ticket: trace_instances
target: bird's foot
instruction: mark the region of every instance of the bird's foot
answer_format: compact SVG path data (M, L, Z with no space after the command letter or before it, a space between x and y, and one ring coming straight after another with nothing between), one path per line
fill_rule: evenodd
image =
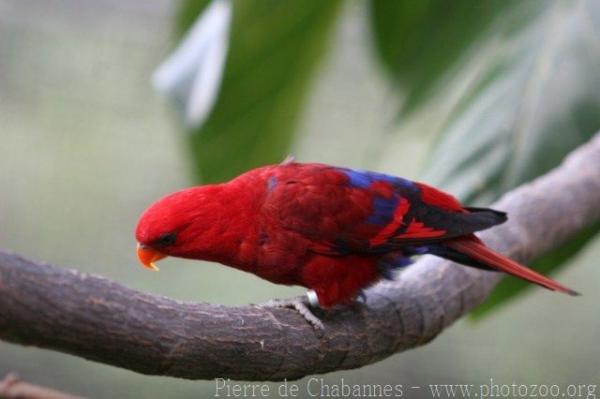
M306 293L306 299L300 297L284 299L274 299L267 302L266 305L276 307L294 309L314 328L319 331L324 330L324 326L321 320L313 314L309 307L318 307L319 305L317 296L315 292L311 290Z

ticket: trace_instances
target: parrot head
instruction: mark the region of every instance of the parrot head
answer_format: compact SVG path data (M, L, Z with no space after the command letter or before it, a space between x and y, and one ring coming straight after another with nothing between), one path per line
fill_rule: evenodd
M211 239L214 235L214 230L219 218L219 205L216 201L220 189L218 185L208 185L206 186L194 187L173 193L158 200L144 211L138 222L135 233L137 244L137 255L142 265L147 268L156 271L160 270L154 263L168 256L203 259L210 257L209 250L214 246Z

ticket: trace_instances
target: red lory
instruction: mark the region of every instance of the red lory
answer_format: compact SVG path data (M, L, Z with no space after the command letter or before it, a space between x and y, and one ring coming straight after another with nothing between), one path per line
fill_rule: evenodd
M464 207L454 196L422 183L375 172L311 163L300 163L292 161L251 170L226 183L206 185L185 189L166 196L150 206L140 218L136 231L138 257L143 265L151 269L157 269L154 262L168 256L218 262L256 275L273 283L308 287L322 308L349 303L361 294L362 290L383 278L391 278L396 270L406 267L414 255L431 254L480 269L501 271L537 284L548 289L575 295L574 291L488 248L474 233L505 222L507 218L506 213L486 208Z

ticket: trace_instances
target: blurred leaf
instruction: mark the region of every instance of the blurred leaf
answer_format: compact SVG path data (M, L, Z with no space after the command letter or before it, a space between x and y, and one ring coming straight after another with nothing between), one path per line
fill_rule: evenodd
M191 151L197 176L204 182L223 181L252 167L283 160L289 150L298 117L305 97L308 84L327 42L329 34L340 8L340 1L304 0L247 0L235 1L231 31L231 40L222 84L216 104L206 122L190 135ZM184 7L195 12L202 8L187 0ZM180 16L180 20L189 27L190 20Z
M177 36L180 37L184 35L187 31L194 23L198 17L211 2L211 0L186 0L182 1L177 13L176 18L176 22L175 27Z
M505 11L511 9L518 0L457 0L453 1L437 0L403 1L371 0L369 4L372 30L377 54L388 72L406 93L403 112L410 112L431 94L431 90L460 57L469 50L478 39L489 31L495 20L501 17Z
M533 1L518 3L502 15L501 22L479 52L470 56L464 63L482 63L481 56L488 57L463 95L435 146L423 178L456 194L469 203L488 203L519 184L528 181L558 165L567 153L588 140L600 127L600 3L594 0L570 1ZM564 264L568 257L584 246L598 229L589 229L553 255L546 255L538 265L548 270L556 270ZM507 288L517 282L511 281L500 285L486 306L479 311L480 315L494 308L522 289ZM535 5L539 10L528 19L522 19L521 7L526 7L530 10Z

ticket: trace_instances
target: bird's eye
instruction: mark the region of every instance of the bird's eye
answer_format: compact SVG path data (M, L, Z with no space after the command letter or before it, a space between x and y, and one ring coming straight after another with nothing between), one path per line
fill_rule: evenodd
M177 238L176 233L165 233L160 236L153 242L153 246L158 247L165 247L174 244Z

